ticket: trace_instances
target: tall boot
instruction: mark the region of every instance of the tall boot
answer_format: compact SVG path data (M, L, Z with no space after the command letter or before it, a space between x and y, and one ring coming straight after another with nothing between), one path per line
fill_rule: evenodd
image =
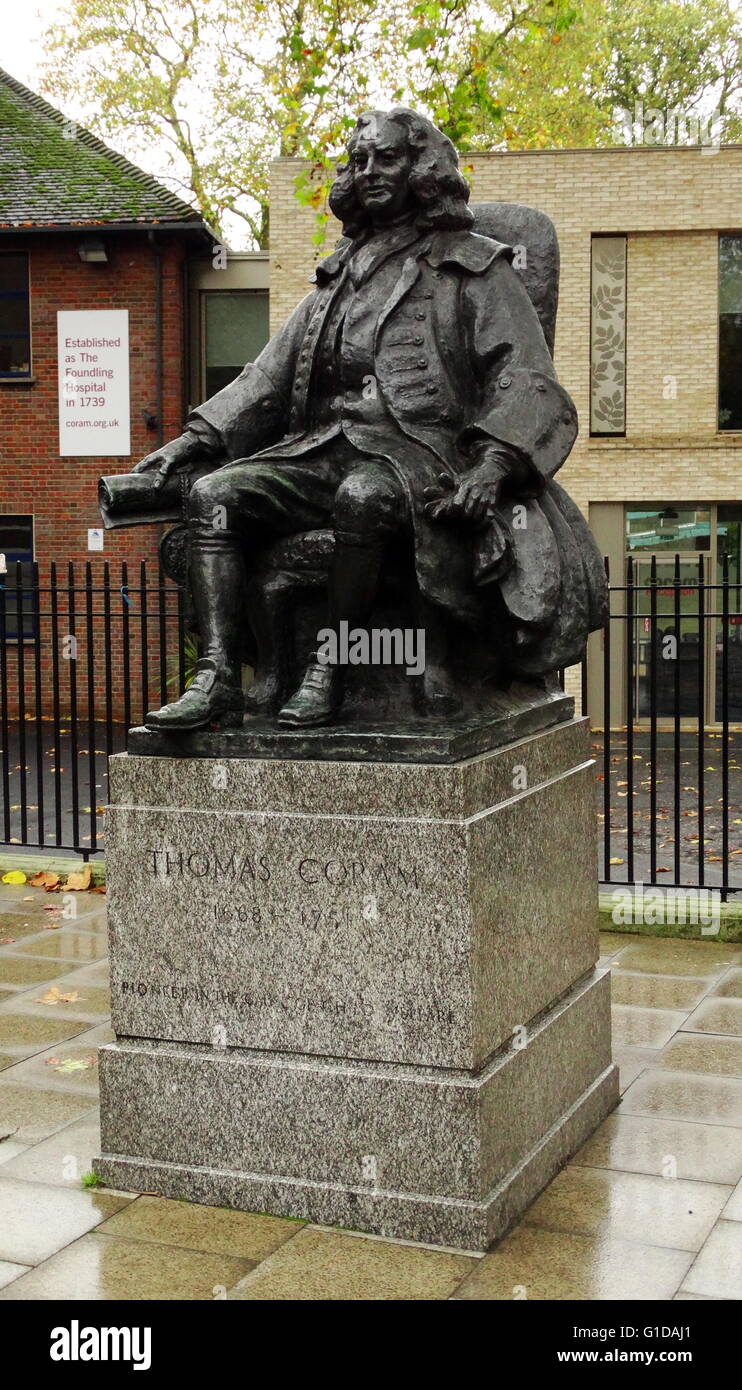
M239 654L245 578L243 561L236 545L225 540L193 538L191 551L190 572L191 590L204 649L191 684L178 700L146 715L145 722L147 728L160 731L187 732L216 722L223 728L241 727L244 711Z
M350 628L367 624L378 589L385 542L376 540L369 542L365 536L336 532L336 543L329 581L329 627L338 633L340 623L345 620ZM310 658L302 683L278 715L278 723L295 727L314 727L330 723L340 708L345 690L346 671L343 666L321 663L315 651Z

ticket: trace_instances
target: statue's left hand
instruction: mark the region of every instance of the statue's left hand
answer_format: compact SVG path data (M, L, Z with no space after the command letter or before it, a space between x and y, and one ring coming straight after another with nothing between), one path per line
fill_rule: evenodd
M496 458L485 458L460 479L457 487L455 480L445 473L439 476L440 489L431 488L425 489L426 503L425 512L430 518L451 521L463 519L472 524L483 523L497 507L502 489L504 474L502 463Z

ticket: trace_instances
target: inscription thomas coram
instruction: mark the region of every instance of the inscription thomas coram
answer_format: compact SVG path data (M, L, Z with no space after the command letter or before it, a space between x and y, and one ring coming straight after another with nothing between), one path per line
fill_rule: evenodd
M336 886L420 891L422 884L420 865L374 859L368 860L306 856L300 853L278 861L265 854L253 854L237 850L232 851L195 848L178 849L170 846L149 850L147 856L147 871L158 880L200 880L220 885L225 883L255 885L274 881L280 870L294 881L311 886L328 884Z

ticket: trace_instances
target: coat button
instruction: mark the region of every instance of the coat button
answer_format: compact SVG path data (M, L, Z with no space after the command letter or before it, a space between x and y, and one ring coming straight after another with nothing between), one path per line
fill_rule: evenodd
M536 381L535 385L535 389L542 393L546 391L546 386L544 382L540 381Z
M499 386L503 389L507 389L511 384L512 380L511 376L505 374L500 377L498 382Z
M422 321L426 319L426 312L418 312L414 315L416 319Z
M417 363L418 367L423 368L427 367L428 363L427 359L423 357L417 358Z
M424 340L423 335L416 335L413 339L414 344L419 346L423 344Z
M427 385L426 390L429 395L436 394L438 391L438 386L432 383Z

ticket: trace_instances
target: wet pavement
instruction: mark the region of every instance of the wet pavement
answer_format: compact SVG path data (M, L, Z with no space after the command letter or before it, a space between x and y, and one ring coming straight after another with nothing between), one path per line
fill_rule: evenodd
M22 884L0 887L0 1300L357 1300L742 1299L742 947L718 943L609 934L600 940L614 977L614 1045L621 1072L623 1102L534 1203L513 1231L485 1256L388 1240L278 1218L82 1186L99 1146L96 1103L98 1046L109 1040L104 896L80 893L75 918L63 919L59 897Z

